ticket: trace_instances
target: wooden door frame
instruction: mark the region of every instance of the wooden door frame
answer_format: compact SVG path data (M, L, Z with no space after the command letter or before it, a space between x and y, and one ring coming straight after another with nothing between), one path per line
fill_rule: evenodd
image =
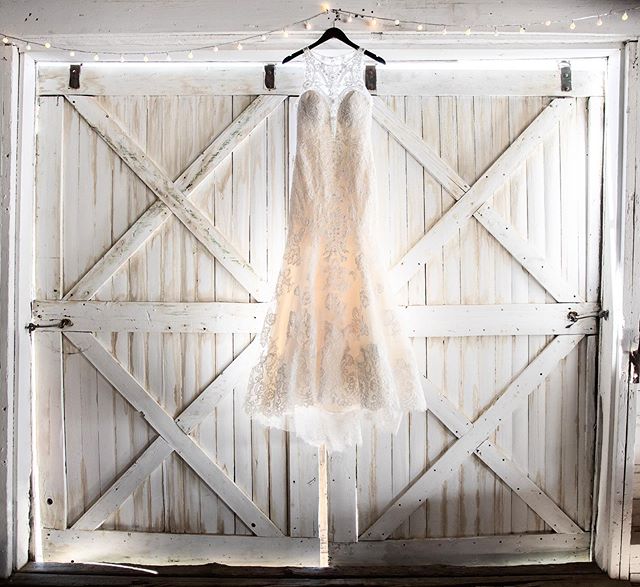
M3 195L3 205L0 214L0 275L9 278L0 280L0 351L5 369L1 380L0 403L7 408L0 413L0 502L5 504L0 511L0 576L7 576L28 561L29 549L30 529L30 484L34 482L32 470L32 431L31 338L25 327L30 320L33 285L30 268L32 257L34 197L34 154L36 95L36 61L10 45L0 48L5 59L0 64L2 112L10 114L0 119L0 155L10 160L9 171L0 174L0 190ZM621 149L623 137L634 130L635 118L624 117L626 89L630 71L630 44L607 43L602 46L590 45L583 49L591 58L595 55L608 58L608 82L605 115L605 181L602 279L603 307L610 308L609 320L602 321L599 355L599 420L594 488L594 526L592 534L592 553L597 563L612 576L624 577L628 572L629 547L626 541L630 532L629 497L631 493L630 457L633 453L633 427L626 424L635 420L635 404L623 385L628 370L622 346L623 306L622 291L615 289L616 279L620 279L624 250L618 245L632 238L624 230L625 193L623 186L626 150ZM505 54L502 46L499 50L488 48L486 54ZM557 45L558 58L563 55L563 46ZM622 226L623 234L616 234L615 226ZM530 54L534 58L539 51L532 47ZM580 49L570 48L572 55L579 54Z

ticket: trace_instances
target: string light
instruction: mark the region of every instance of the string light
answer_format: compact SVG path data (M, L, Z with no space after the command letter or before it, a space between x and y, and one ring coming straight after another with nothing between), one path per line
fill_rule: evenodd
M123 54L121 54L120 57L120 62L124 62L125 60L125 58Z
M143 61L148 62L149 60L148 56L145 54L143 58Z
M244 49L243 48L242 44L240 43L237 44L237 49L240 50Z
M306 30L312 30L312 21L319 16L332 13L339 19L351 23L358 17L368 20L374 26L383 23L389 23L397 27L403 24L415 26L418 31L422 31L429 27L433 27L434 31L441 30L442 35L448 34L447 26L453 26L453 23L403 21L396 18L382 17L374 15L366 15L340 9L333 9L325 2L321 7L322 11L311 16L268 31L238 39L215 44L201 46L190 49L187 58L194 59L194 50L211 50L218 53L219 46L226 46L235 44L238 49L242 49L242 42L260 39L264 41L271 35L281 32L284 37L288 37L290 28L298 26L302 27ZM472 26L478 33L492 32L496 37L504 27L508 33L516 26L520 33L525 33L528 27L543 25L548 28L554 23L562 24L567 21L547 19L540 21L519 24L511 23L504 23L496 25L468 25L464 31L467 36L472 35ZM639 5L623 9L611 10L605 13L577 16L570 20L568 26L571 31L576 30L578 21L593 21L596 27L601 27L604 23L604 17L620 17L623 22L629 20L631 11L640 10ZM52 48L68 52L69 57L75 57L76 53L93 55L93 60L98 61L100 57L99 53L83 50L75 50L69 47L52 45L48 40L44 42L33 42L37 46L48 49ZM32 44L25 39L0 33L2 41L5 45L19 42L23 44L26 51L32 51ZM145 62L150 60L150 55L165 55L167 61L172 61L170 53L181 53L185 49L176 49L172 51L160 50L148 52L144 57ZM117 51L101 51L105 56L120 55L123 62L125 57Z

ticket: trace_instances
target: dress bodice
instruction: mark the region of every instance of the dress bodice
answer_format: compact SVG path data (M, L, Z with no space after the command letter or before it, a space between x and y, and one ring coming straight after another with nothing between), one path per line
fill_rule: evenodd
M349 93L353 92L370 103L372 98L364 82L364 49L360 47L347 54L335 56L325 56L317 53L313 50L306 47L303 50L305 57L305 70L300 100L313 99L311 94L320 95L329 102L329 112L330 128L334 137L338 129L338 123L339 113L343 112L348 115L354 108L348 108ZM344 100L345 110L339 110Z

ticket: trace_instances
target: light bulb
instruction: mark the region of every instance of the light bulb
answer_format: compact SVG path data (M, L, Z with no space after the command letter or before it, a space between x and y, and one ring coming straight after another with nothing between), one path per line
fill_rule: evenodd
M2 38L3 43L7 44L9 43L9 39L7 37L3 37L3 40Z
M551 24L551 20L547 19L544 24L546 25L544 26L550 26Z
M465 29L465 34L468 35L472 34L471 33L471 28L469 27L467 27L466 31Z
M265 34L262 34L261 36L261 40L263 40L263 41L267 39L265 38L267 38Z
M125 60L125 58L123 54L121 54L120 57L120 62L124 62Z
M601 26L603 23L603 21L601 17L602 16L598 16L598 18L596 22L597 27L598 26Z
M73 51L69 51L69 55L70 57L74 57L75 55L75 51L71 50Z
M521 25L519 31L521 33L525 33L526 30L524 26Z
M572 21L569 27L572 31L573 30L576 28L576 25L574 21Z
M308 21L304 23L305 30L306 28L308 31L311 27L311 25Z
M47 49L51 47L51 46L50 42L46 41L44 45Z
M347 19L347 22L350 23L354 20L353 19L352 15L349 15Z
M147 62L149 61L149 59L147 55L145 54L143 58L144 61Z
M626 11L625 11L621 17L622 20L624 21L628 20L629 17Z
M401 22L397 19L396 20L395 18L394 23L397 27L400 23Z
M423 30L423 26L422 24L418 24L417 26L417 30L421 31Z
M377 23L377 19L374 17L372 17L371 22L371 23L374 27Z
M498 29L494 27L494 36L498 36L499 32L498 34Z
M99 56L96 52L96 54L94 54L93 59L97 61L98 59L99 61Z
M237 44L237 49L240 50L244 49L243 48L242 44L240 43Z
M289 35L288 30L286 29L283 30L283 35L284 37L288 37Z
M31 45L29 44L27 44L25 48L26 48L27 51L30 51L31 49Z
M442 30L442 34L445 35L447 34L447 28L445 25Z
M218 46L214 46L213 49L214 52L218 52L219 50Z
M167 52L166 55L166 61L171 61L172 59L171 55Z
M194 56L192 51L189 51L188 55L186 56L190 59L193 59Z

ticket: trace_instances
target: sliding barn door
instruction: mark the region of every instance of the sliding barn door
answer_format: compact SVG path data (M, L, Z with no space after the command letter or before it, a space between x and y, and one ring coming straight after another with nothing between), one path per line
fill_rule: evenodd
M284 433L251 421L241 409L250 367L257 359L256 333L262 323L265 303L274 287L286 233L288 161L287 96L173 95L91 96L51 95L39 97L37 148L37 289L33 309L36 367L37 477L35 551L48 561L126 561L152 564L221 562L231 564L318 565L318 451Z
M406 414L396 436L369 428L361 448L328 458L329 558L331 564L520 563L553 562L589 559L596 397L595 368L598 342L600 222L603 94L553 97L516 95L488 95L488 83L474 88L472 80L465 96L376 96L374 134L381 216L387 241L389 277L413 337L414 350L422 372L428 412Z

